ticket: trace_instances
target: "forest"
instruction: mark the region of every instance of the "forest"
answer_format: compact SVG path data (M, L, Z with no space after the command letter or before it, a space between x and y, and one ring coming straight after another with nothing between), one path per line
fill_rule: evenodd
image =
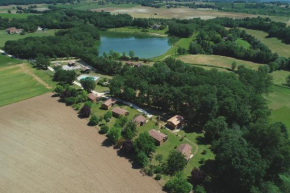
M40 4L44 3L48 4L63 3L72 3L75 1L73 0L0 0L0 6L11 5L21 5L36 4Z
M208 192L267 192L274 189L283 192L287 183L284 178L287 174L290 162L290 143L285 125L281 123L269 124L269 110L262 95L269 92L272 81L271 76L264 72L250 70L240 66L236 72L239 75L219 72L215 70L207 71L168 57L164 62L156 62L153 67L144 66L139 68L124 67L118 76L114 77L110 85L110 92L114 97L121 98L139 105L146 106L167 112L172 112L183 115L190 130L197 132L205 131L205 143L211 143L216 156L215 160L207 161L202 169L204 173L194 185L203 185Z

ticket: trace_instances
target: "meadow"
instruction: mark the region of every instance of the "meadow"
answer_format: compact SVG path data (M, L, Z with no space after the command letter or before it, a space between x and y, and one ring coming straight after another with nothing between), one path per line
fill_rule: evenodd
M272 37L273 38L268 38L268 33L262 31L256 30L247 29L241 28L244 30L249 34L252 35L258 39L263 43L269 47L272 51L273 52L275 52L279 54L279 56L288 57L290 57L290 45L288 44L283 43L282 41L276 38Z
M64 8L72 9L87 10L91 9L106 8L112 7L127 8L131 8L139 5L135 4L131 4L133 3L125 4L118 4L120 5L109 3L105 5L99 5L99 3L97 2L79 2L81 3L73 4L57 4L57 7Z
M6 34L8 33L4 30L0 30L0 48L3 47L4 47L6 41L12 40L16 40L21 39L28 37L36 37L49 36L53 36L55 34L56 30L49 30L44 32L40 31L38 31L34 33L26 33L25 35L15 34Z
M22 63L22 61L17 59L13 59L9 57L5 56L1 54L0 55L0 68L3 67L13 65Z

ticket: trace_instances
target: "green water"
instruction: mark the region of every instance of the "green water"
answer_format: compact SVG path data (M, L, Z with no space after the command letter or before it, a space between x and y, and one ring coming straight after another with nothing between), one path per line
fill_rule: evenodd
M101 32L101 40L98 44L99 53L101 56L104 52L108 53L111 49L112 50L121 54L124 52L127 54L131 51L134 51L135 55L141 58L152 58L163 54L178 40L174 38L160 37L146 35L132 34L125 33L109 32Z

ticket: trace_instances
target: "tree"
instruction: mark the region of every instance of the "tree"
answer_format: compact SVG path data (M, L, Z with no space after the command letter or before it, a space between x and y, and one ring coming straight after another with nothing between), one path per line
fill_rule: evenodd
M48 65L49 67L50 61L49 57L45 57L43 54L39 54L35 59L36 63L36 67L42 69L47 69Z
M132 60L135 56L135 55L133 51L129 51L129 55Z
M120 116L116 121L115 125L118 127L123 128L125 126L128 121L128 120L127 116Z
M134 151L134 147L133 142L131 139L126 139L128 140L124 140L122 143L122 150L126 153L132 153Z
M109 139L115 144L116 144L118 140L121 136L121 129L117 127L113 126L108 132L107 135L108 139Z
M288 75L286 79L286 83L290 88L290 75Z
M82 86L84 89L85 90L88 92L92 92L90 91L94 90L95 86L96 86L96 82L95 82L93 77L87 77L85 78L80 80L80 82Z
M149 162L149 160L146 154L142 151L141 151L137 153L136 160L139 164L143 167L147 166Z
M73 82L76 78L76 72L72 70L71 71L67 71L62 69L58 69L54 74L54 81L58 81L62 83L68 84L72 84Z
M182 177L182 174L180 173L178 173L167 181L164 187L169 193L188 193L192 190L193 186L191 184L187 182L186 178Z
M100 129L101 133L105 134L106 133L108 132L109 128L107 125L102 125Z
M89 124L94 126L98 124L99 123L99 119L96 115L92 115L90 119Z
M137 127L135 123L131 122L129 122L124 129L123 136L123 137L127 139L131 139L136 135L137 131Z
M80 115L85 118L88 118L90 116L91 112L91 108L88 106L84 105L81 109L80 111Z
M205 138L211 142L212 140L217 139L218 139L223 131L228 128L225 117L218 117L218 118L208 121L204 127L205 133Z
M232 64L232 70L234 71L235 70L237 66L237 62L235 60Z
M203 186L199 185L198 184L194 190L194 193L206 193L206 192Z
M109 111L104 114L104 118L106 122L109 122L111 117L112 117L112 113L113 112Z
M161 164L163 160L163 155L162 154L158 154L155 156L155 160L159 162L159 164Z
M197 168L194 168L191 172L191 183L194 185L198 185L203 184L204 178L205 180L205 175L203 171Z
M164 168L166 173L172 175L183 170L187 163L187 161L184 154L178 151L174 150L173 149L170 153L168 158L165 164Z
M139 136L134 142L134 148L136 152L144 152L148 157L153 151L154 153L156 148L154 139L147 133L149 132L144 132L139 135Z
M54 90L55 93L59 95L64 91L64 90L63 86L59 85L57 85Z
M11 14L11 10L9 8L8 13Z

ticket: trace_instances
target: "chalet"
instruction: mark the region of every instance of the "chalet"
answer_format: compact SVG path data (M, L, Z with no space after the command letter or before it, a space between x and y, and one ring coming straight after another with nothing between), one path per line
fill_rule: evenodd
M128 66L134 66L134 63L132 62L127 61L125 64Z
M75 66L76 65L75 62L71 61L69 61L68 64L68 66L72 67L70 66Z
M149 131L149 135L156 141L156 145L161 145L168 139L167 135L166 135L162 133L157 131L158 130L152 129Z
M108 99L102 103L102 109L108 110L110 108L116 103L116 100L111 98Z
M93 102L94 103L96 103L98 99L97 95L93 94L94 93L89 93L87 96L89 100Z
M184 123L184 119L183 117L179 115L176 115L174 116L168 120L167 121L167 126L168 126L172 129L176 129L183 125Z
M122 116L128 116L129 114L130 113L126 110L122 109L118 107L114 107L116 108L113 108L112 112L113 116L117 117Z
M184 154L187 161L189 161L189 160L191 157L191 151L192 147L190 145L186 144L181 144L176 150Z
M144 116L140 115L137 115L137 116L133 118L132 122L136 124L138 126L143 126L147 121L147 120Z
M83 67L81 70L82 73L89 73L90 72L90 68L86 67Z
M22 31L22 29L18 29L14 27L12 27L7 29L6 28L6 32L9 34L20 34Z

